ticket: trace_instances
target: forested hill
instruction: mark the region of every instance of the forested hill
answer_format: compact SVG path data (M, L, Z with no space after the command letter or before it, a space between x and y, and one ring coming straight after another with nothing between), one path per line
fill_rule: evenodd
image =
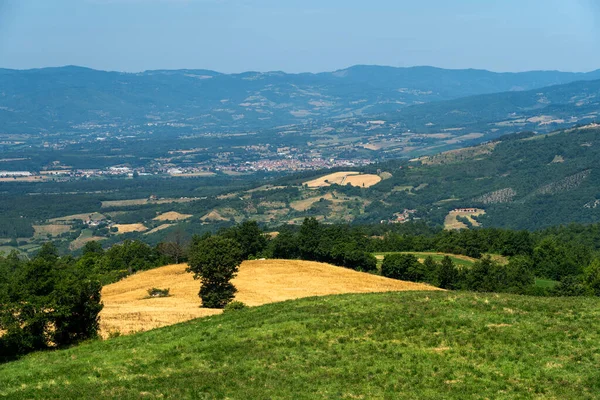
M418 209L424 218L441 223L449 211L455 208L478 208L486 212L474 219L485 226L532 229L573 222L591 223L600 221L600 169L597 164L600 157L600 127L594 124L587 127L539 135L524 133L505 136L499 141L419 159L408 163L378 165L379 169L390 171L393 177L367 189L372 202L361 219L377 220L401 209Z
M580 81L525 91L485 94L446 101L431 103L404 108L398 112L382 116L389 123L400 122L407 128L419 131L435 131L441 128L459 128L471 132L478 127L482 131L491 131L511 127L515 130L522 129L546 130L566 125L597 119L600 108L600 80Z
M242 129L259 129L335 117L342 118L396 111L406 106L488 93L527 90L576 81L600 79L600 71L585 73L566 73L554 71L537 71L521 73L496 73L479 70L450 70L428 67L399 68L370 66L357 66L333 72L314 74L288 74L281 72L226 74L204 70L165 70L130 73L109 72L71 66L30 70L12 70L0 69L0 129L14 133L50 132L71 129L82 124L131 124L161 122L184 123L199 129L219 130Z

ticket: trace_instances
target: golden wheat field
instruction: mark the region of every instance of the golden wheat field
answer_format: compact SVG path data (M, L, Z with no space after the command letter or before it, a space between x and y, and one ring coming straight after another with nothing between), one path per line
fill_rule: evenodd
M183 214L173 211L169 211L171 212L166 212L157 216L152 219L159 221L175 221L184 220L192 217L192 215L188 214Z
M138 273L118 282L104 287L101 294L104 307L101 313L101 334L106 337L111 332L117 331L124 334L161 327L196 318L220 313L222 310L200 308L201 303L198 294L200 282L193 279L191 274L185 272L186 264L176 264ZM322 263L296 260L255 260L242 263L238 275L233 281L238 291L235 299L252 306L305 297L335 294L396 291L439 290L428 285L395 280ZM170 288L170 297L162 298L148 298L147 290L155 287L162 289Z
M378 175L370 174L361 174L355 171L347 171L345 172L337 172L305 182L304 183L310 188L326 187L333 184L344 185L349 185L363 187L368 187L374 185L382 180Z
M119 233L142 232L147 230L148 228L144 225L140 223L137 223L133 224L115 224L114 227L118 228L118 233Z

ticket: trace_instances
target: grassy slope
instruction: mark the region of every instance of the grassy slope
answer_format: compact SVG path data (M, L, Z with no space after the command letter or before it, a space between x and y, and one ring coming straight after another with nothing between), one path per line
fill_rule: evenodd
M0 394L14 398L137 398L141 397L198 398L519 398L594 398L600 391L600 301L596 299L574 299L536 298L502 295L442 292L413 292L332 296L283 302L188 322L140 334L81 345L69 350L31 355L19 361L0 366Z
M465 256L449 254L450 253L426 252L377 252L373 253L381 262L386 255L395 254L412 254L416 256L422 262L426 257L431 256L433 260L437 262L441 262L444 256L449 256L456 266L461 267L469 267L477 260L473 258Z

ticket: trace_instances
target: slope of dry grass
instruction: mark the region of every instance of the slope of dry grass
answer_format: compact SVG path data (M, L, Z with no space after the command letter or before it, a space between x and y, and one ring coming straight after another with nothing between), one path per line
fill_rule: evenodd
M119 282L104 287L102 293L104 308L101 314L101 328L104 336L113 331L125 333L151 329L209 315L218 314L221 310L200 308L198 293L200 282L193 280L192 275L185 272L186 264L178 264L143 272L129 277ZM422 290L438 290L427 285L395 280L321 263L295 260L257 260L246 261L241 265L239 273L233 282L238 290L236 299L252 306L305 297L347 293L357 293ZM154 287L170 289L170 297L162 298L147 298L147 290Z
M170 211L159 215L154 218L154 220L161 221L175 221L184 220L192 217L192 215L190 214L182 214L174 211Z
M369 174L361 174L360 172L352 171L347 172L337 172L308 181L304 183L310 188L326 187L333 184L344 185L349 185L363 187L369 187L381 181L383 179L377 175Z

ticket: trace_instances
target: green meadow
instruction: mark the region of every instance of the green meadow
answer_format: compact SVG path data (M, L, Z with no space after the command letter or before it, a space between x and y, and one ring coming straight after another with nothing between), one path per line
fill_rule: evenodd
M0 397L20 399L53 398L229 398L233 399L302 398L349 399L398 398L403 399L528 398L597 399L600 386L600 298L540 298L524 296L457 292L400 292L378 294L330 296L277 303L213 316L143 333L87 343L65 350L31 354L17 361L0 365Z

